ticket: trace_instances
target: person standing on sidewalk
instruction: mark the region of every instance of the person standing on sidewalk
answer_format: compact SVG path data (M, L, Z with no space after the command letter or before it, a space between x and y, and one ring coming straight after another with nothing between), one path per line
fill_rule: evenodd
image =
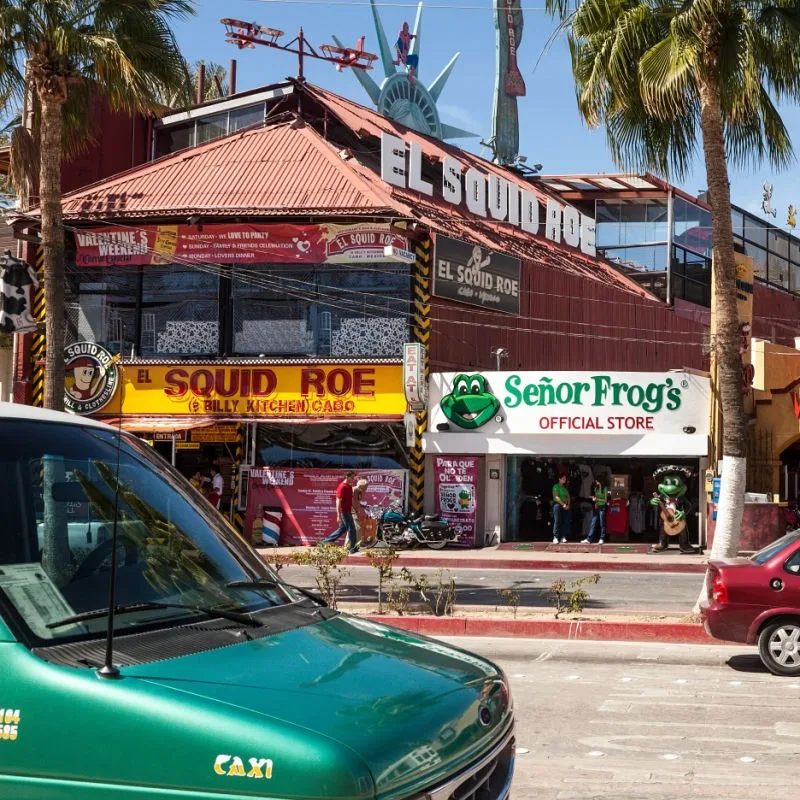
M570 494L567 485L568 475L562 473L559 477L557 482L553 487L552 493L554 518L553 531L553 542L554 544L567 542L566 534L569 527Z
M319 543L322 544L333 544L346 532L350 554L357 553L357 537L355 524L353 516L353 493L354 471L347 471L342 481L336 489L336 509L339 526L335 531Z
M581 542L590 544L594 543L594 539L598 526L600 530L599 544L604 544L606 537L606 518L608 499L608 489L604 486L600 480L595 480L592 494L593 508L593 515L589 532L586 539Z

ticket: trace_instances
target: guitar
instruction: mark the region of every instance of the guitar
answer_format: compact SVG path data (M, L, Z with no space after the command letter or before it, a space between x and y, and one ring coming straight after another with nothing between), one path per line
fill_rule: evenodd
M686 528L686 519L676 519L674 510L668 506L656 493L652 496L659 499L658 506L660 510L660 515L663 525L664 533L668 536L676 536L681 534Z
M507 96L514 97L521 97L526 95L526 89L524 81L517 64L517 49L516 32L512 13L515 0L506 0L506 4L505 8L507 29L508 45L508 66L504 78L504 89Z

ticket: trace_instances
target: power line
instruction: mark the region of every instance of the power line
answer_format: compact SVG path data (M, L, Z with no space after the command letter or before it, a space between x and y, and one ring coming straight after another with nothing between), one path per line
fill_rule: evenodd
M365 316L385 319L388 308L371 304L354 303L340 298L337 302L321 299L330 296L320 293L310 294L297 289L285 289L281 291L290 297L313 302L346 311L359 311ZM586 334L515 326L484 323L467 323L457 320L457 324L471 324L477 327L486 327L513 333L534 333L544 335L556 335L577 338L620 342L620 336L604 336L597 334ZM209 262L190 262L176 258L175 263L217 277L230 276L230 269L228 265ZM695 342L637 338L632 341L637 343L697 347L704 343L704 334L693 333L700 340ZM251 279L245 283L261 288L272 288L272 283L255 279ZM416 315L412 312L398 312L390 314L396 318L405 318L412 320ZM455 321L442 317L430 316L431 321L437 321L449 326ZM373 308L378 310L380 314L368 313L362 309ZM130 227L108 221L110 227ZM602 326L628 330L632 330L624 325L617 326ZM160 255L150 248L143 248L150 254ZM67 230L80 231L72 226L65 226ZM554 320L543 318L535 321L551 322ZM302 284L313 285L309 282L295 281ZM472 343L462 340L466 344Z

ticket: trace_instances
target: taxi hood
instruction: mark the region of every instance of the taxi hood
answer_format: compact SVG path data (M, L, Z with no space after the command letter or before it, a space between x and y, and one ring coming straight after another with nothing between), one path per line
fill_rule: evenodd
M252 641L126 669L125 675L185 695L187 703L228 705L231 716L262 719L265 727L293 728L300 736L323 737L341 744L362 758L372 775L379 795L434 785L482 754L510 726L510 699L504 676L491 662L445 644L361 618L338 615L324 621Z

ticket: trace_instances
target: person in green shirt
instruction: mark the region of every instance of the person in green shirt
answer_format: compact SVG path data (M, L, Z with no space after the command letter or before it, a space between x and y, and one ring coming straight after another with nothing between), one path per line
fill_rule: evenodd
M600 480L595 480L592 498L594 509L590 529L587 538L582 541L582 543L594 543L594 538L599 526L600 532L599 544L604 544L606 536L606 516L609 496L609 492L608 488L604 486Z
M568 475L561 475L552 490L554 520L553 529L553 544L566 543L569 526L570 493L567 487Z

